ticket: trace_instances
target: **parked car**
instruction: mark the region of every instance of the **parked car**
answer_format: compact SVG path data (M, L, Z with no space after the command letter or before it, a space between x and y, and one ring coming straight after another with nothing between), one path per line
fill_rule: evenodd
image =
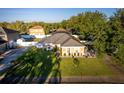
M41 43L37 43L35 46L38 48L43 48L43 44Z

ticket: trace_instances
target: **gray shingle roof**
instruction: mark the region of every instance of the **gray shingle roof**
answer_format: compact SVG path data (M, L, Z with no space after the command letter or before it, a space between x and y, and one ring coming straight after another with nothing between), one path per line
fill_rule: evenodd
M72 38L69 38L66 42L61 45L64 46L83 46L83 44L82 44L78 41Z
M51 43L58 44L62 44L65 40L69 38L69 35L65 33L61 33L57 32L59 33L52 34L52 36L48 37L45 39L45 43Z
M44 41L44 43L48 43L59 44L62 46L83 46L83 44L81 44L79 40L78 40L74 37L68 33L66 32L57 32L53 34L51 35L53 36L47 37Z

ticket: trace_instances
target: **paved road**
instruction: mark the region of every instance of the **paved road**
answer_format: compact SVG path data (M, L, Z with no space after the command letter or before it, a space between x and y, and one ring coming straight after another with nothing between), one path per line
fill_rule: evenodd
M4 58L0 63L0 72L9 67L12 65L11 62L11 61L15 60L27 50L27 48L21 48L17 49L12 49L8 51L3 54Z

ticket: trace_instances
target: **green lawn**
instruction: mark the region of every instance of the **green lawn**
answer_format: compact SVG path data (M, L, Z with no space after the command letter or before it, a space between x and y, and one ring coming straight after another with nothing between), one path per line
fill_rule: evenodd
M41 38L36 38L32 41L36 42L40 42L41 40Z
M60 65L61 75L64 76L83 76L81 75L90 76L94 76L99 75L103 76L108 75L106 76L110 75L114 75L114 72L111 71L111 68L110 70L108 66L103 63L103 59L101 58L78 58L79 62L77 65L75 65L72 58L62 58Z
M95 58L62 58L56 57L54 52L47 51L40 49L38 49L34 47L33 47L30 49L16 60L16 61L13 62L13 64L16 64L8 70L4 72L0 73L0 76L4 76L4 83L9 77L10 81L9 79L10 84L12 82L17 83L21 81L21 82L26 83L30 83L32 82L32 78L45 78L39 83L44 83L47 79L49 77L60 77L60 78L64 76L110 76L115 75L113 71L105 64L104 65L104 61L103 57ZM28 81L27 79L28 77Z

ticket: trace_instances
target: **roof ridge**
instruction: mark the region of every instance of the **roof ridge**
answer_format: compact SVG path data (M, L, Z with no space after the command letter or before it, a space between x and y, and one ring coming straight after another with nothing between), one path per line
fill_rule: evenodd
M65 33L70 35L70 32L64 31L54 31L56 32L52 32L52 34L61 33Z
M71 35L70 36L70 37L67 41L62 44L63 45L68 41L71 39L75 40L77 42L82 45L83 45L78 39Z

